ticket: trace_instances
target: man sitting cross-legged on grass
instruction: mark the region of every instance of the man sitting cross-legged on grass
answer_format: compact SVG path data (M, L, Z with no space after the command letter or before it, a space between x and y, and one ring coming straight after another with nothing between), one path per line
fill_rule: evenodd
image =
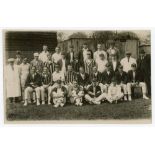
M70 101L71 103L76 105L77 106L82 106L83 104L83 100L84 92L82 87L78 85L77 81L75 79L73 82L73 87L71 88L71 92Z
M66 102L67 90L63 85L62 86L61 80L57 80L57 85L52 91L53 103L55 108L60 107L58 106L63 107L64 106Z
M45 67L44 66L43 71L41 78L42 83L41 90L41 98L43 106L45 103L45 91L47 94L48 88L52 83L51 82L51 76L49 71L47 67Z
M53 85L49 86L48 89L48 103L50 106L51 102L51 93L53 89L57 86L57 80L61 80L63 84L65 80L65 78L64 73L60 71L60 65L56 64L55 67L55 71L53 73L51 78Z
M132 100L131 95L131 88L134 87L140 87L142 88L143 98L144 99L149 99L146 95L147 90L146 85L145 81L144 83L144 78L141 72L136 69L136 65L134 62L131 66L131 69L128 73L128 81L127 85L128 95L129 102L130 101Z
M101 92L101 89L97 82L97 80L95 77L92 81L92 83L89 87L86 92L85 98L86 100L87 101L91 104L101 104L101 102L104 98L105 100L106 94Z
M37 105L40 105L40 90L41 82L41 78L40 73L39 75L36 71L36 67L34 65L31 69L30 73L27 78L25 92L24 91L25 97L25 101L24 106L27 106L28 103L31 102L31 97L34 91L35 91L37 100Z
M122 92L121 93L121 89L120 85L117 85L117 82L115 77L113 77L112 80L112 82L108 89L108 93L106 97L106 98L110 103L114 103L113 102L117 103L118 99L119 100L124 96Z
M120 86L123 91L124 95L124 100L127 101L127 73L123 71L123 67L124 66L120 65L118 66L118 70L115 74L116 79L117 81L117 85L121 85Z

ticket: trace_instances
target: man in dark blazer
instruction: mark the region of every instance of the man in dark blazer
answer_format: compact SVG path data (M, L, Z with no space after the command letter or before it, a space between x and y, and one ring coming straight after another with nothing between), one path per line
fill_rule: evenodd
M106 65L106 69L102 74L102 84L105 86L103 88L106 93L107 93L109 85L111 84L111 81L114 75L114 74L111 69L111 66L108 62Z
M68 62L68 64L72 64L74 60L74 47L71 45L69 50L66 55L66 59Z
M89 49L88 50L88 45L85 43L84 42L82 50L79 52L79 59L81 64L83 64L87 57L87 52ZM93 59L93 52L91 50L91 56Z
M85 74L84 68L82 65L79 69L79 74L77 76L77 80L79 85L85 88L89 85L87 84L90 84L90 79L88 74L86 72Z
M118 70L115 74L115 78L116 78L117 85L121 85L120 86L123 91L124 95L124 99L126 102L127 98L127 73L123 71L123 67L121 64L118 68Z
M131 69L128 73L128 81L127 86L128 96L128 100L130 101L132 100L131 95L131 88L134 87L140 87L142 88L143 98L144 99L149 99L146 95L147 91L146 93L147 89L146 88L146 83L144 82L144 78L142 73L140 72L142 71L137 70L137 67L135 63L134 62L131 66Z
M40 105L40 100L41 90L40 86L42 85L41 76L40 74L36 72L36 68L34 65L31 69L31 73L28 75L26 83L25 94L24 92L25 96L25 101L24 106L27 106L28 102L30 102L30 98L33 92L35 91L36 93L37 102L37 106Z
M145 51L143 49L141 52L140 50L140 55L138 59L137 60L137 70L141 71L142 75L143 73L144 81L146 82L148 91L148 94L151 95L151 60L150 55L146 55Z
M110 65L113 72L114 73L116 73L118 70L119 65L120 67L120 62L118 60L116 53L112 54L111 53L111 58Z

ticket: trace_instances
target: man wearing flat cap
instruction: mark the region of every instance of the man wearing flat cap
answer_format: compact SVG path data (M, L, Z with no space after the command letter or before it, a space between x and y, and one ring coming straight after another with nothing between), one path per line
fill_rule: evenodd
M20 97L21 95L20 79L19 68L18 66L14 64L14 60L15 62L14 58L9 58L8 61L8 65L6 67L6 78L5 76L6 80L6 94L7 98L9 98L11 103L14 102L15 102L15 98Z
M151 60L150 55L146 55L145 51L143 50L141 50L140 53L139 58L137 60L137 70L141 71L144 77L144 79L147 85L149 95L150 93L151 95Z
M123 67L123 72L124 70L127 74L130 69L131 71L131 64L135 63L136 64L137 64L136 61L136 59L132 57L131 56L131 52L130 51L126 51L126 57L123 58L120 62Z
M30 63L30 70L33 66L36 67L36 72L40 74L42 73L43 66L43 62L40 60L39 59L39 55L36 51L34 54L34 58Z

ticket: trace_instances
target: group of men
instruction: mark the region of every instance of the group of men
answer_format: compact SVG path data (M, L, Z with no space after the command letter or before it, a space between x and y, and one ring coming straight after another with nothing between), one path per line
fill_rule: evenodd
M22 58L22 53L17 50L16 59L12 58L8 58L8 63L6 70L6 84L7 96L10 100L10 102L15 102L15 99L21 96L25 106L32 102L36 103L36 105L45 104L47 103L49 105L53 104L54 107L63 107L66 103L70 103L74 104L78 106L83 106L84 101L93 104L100 104L105 100L111 103L115 102L116 104L119 100L132 101L132 88L137 87L141 87L142 89L143 99L150 99L146 96L148 91L146 87L149 87L147 82L150 81L150 75L146 75L146 71L150 70L150 63L148 59L145 54L145 51L140 51L140 58L136 60L136 59L132 57L130 51L126 51L126 55L123 59L119 60L119 51L113 44L106 52L102 48L102 44L98 43L97 46L97 51L95 52L89 49L87 44L83 44L82 50L76 53L74 51L74 47L70 45L70 50L67 52L62 52L60 47L56 47L54 52L52 55L48 50L47 45L43 45L43 50L40 54L36 52L34 54L34 58L29 64L27 58Z

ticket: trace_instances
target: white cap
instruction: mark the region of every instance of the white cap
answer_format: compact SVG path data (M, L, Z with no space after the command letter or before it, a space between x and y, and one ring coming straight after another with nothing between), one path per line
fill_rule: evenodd
M39 53L35 52L37 53L34 53L34 56L39 56Z

